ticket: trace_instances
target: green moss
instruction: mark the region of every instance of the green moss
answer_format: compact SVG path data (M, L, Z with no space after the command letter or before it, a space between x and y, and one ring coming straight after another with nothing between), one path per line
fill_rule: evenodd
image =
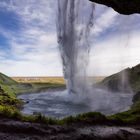
M5 105L6 106L0 105L0 115L5 117L17 119L18 117L18 120L21 116L20 112L14 107Z
M5 85L1 85L2 88L7 95L8 93L8 96L12 97L16 97L16 92L18 91L14 88L12 87L14 86Z
M44 83L19 83L15 81L9 77L1 73L0 74L0 86L8 96L12 97L16 97L17 94L28 93L39 92L45 90L47 90L49 88L56 88L65 87L64 83L60 82L61 83L56 82L55 84L55 82L51 82L51 79L50 82Z
M86 122L86 123L90 121L90 123L96 123L100 121L101 123L101 121L105 121L106 119L106 117L100 113L96 112L92 112L81 114L78 115L74 117L75 116L70 116L60 120L58 119L56 119L44 116L40 114L36 115L25 115L21 114L19 110L14 107L6 105L5 106L1 105L0 106L0 115L4 117L10 118L22 121L27 122L39 123L48 124L54 125L55 124L63 125L66 124Z
M44 116L40 114L36 115L25 115L21 114L19 110L14 107L10 105L11 106L5 105L0 105L0 115L6 117L19 120L21 121L28 122L38 123L49 124L53 125L56 124L63 125L67 124L80 123L80 124L87 123L91 124L102 123L100 124L105 123L111 121L111 122L114 121L126 123L139 123L140 121L140 102L136 104L130 110L120 113L115 114L107 117L103 115L100 113L96 112L92 112L80 114L76 116L70 116L60 120L59 119L55 119Z
M13 107L18 108L22 105L22 102L21 101L17 99L15 95L10 94L10 92L8 93L6 93L4 89L0 88L0 105L5 106L9 106Z
M54 119L46 117L40 114L36 115L25 115L21 114L19 110L14 107L6 105L2 106L4 105L0 105L0 115L4 117L10 118L22 121L29 122L43 123L48 124L57 124L57 121Z
M1 73L0 74L0 84L13 85L18 83L9 77Z
M87 122L92 123L94 122L94 123L98 122L98 123L106 120L106 117L100 113L98 112L90 112L86 113L80 114L76 116L70 116L63 119L59 121L60 124L64 124L75 123L84 122L89 123Z
M2 106L6 105L13 106L13 107L17 107L17 108L21 105L21 101L13 97L5 96L1 96L0 94L0 105L4 105Z
M52 89L57 88L65 87L65 85L61 84L45 83L36 83L30 84L26 83L28 84L24 83L19 83L21 84L13 85L8 86L10 85L1 85L1 86L7 94L13 97L16 97L16 95L24 93L29 93L38 92L49 89L50 88L54 88Z
M127 123L134 123L138 122L136 123L140 122L140 101L138 102L137 102L134 104L130 110L120 113L119 113L106 117L110 120L114 120L121 121Z
M57 123L58 122L54 119L46 117L40 114L36 115L37 116L29 115L22 115L18 109L23 104L20 100L16 98L17 94L24 93L41 92L39 91L45 90L49 88L53 88L64 87L64 84L54 83L18 83L13 80L7 76L3 74L0 73L0 115L11 118L17 119L23 121L37 122L51 124Z

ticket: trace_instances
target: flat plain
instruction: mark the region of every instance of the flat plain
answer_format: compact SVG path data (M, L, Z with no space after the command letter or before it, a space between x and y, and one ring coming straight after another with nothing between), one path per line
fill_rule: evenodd
M54 77L56 76L52 77L47 77L43 76L45 77L11 77L12 79L18 82L23 83L50 83L61 84L65 84L65 81L63 77ZM95 76L91 77L88 77L89 81L92 82L100 82L101 81L106 77L102 76Z

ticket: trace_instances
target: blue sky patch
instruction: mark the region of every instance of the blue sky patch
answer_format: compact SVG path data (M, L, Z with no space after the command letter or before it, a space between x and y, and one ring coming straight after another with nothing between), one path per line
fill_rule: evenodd
M9 44L9 40L1 34L0 35L0 49L6 50L4 49L8 48Z
M20 20L18 14L16 14L16 13L12 11L8 11L7 9L3 8L1 8L0 11L0 26L6 30L15 32L19 30L20 30L21 26Z

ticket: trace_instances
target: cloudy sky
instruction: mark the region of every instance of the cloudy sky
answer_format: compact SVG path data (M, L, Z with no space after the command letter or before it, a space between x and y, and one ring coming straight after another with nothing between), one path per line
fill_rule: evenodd
M62 68L61 61L58 49L56 34L56 10L57 6L56 4L56 0L0 0L0 72L1 72L10 76L62 76ZM113 73L117 72L124 68L134 66L140 63L140 15L136 14L127 16L120 15L111 9L105 6L96 5L95 14L95 24L91 31L91 50L90 54L89 75L96 75L100 76L109 75Z

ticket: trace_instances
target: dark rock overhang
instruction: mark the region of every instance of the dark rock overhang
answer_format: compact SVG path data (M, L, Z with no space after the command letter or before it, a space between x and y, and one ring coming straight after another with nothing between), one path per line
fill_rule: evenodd
M89 0L96 3L105 5L109 7L111 7L116 11L121 14L129 15L132 14L139 13L140 15L140 0Z

